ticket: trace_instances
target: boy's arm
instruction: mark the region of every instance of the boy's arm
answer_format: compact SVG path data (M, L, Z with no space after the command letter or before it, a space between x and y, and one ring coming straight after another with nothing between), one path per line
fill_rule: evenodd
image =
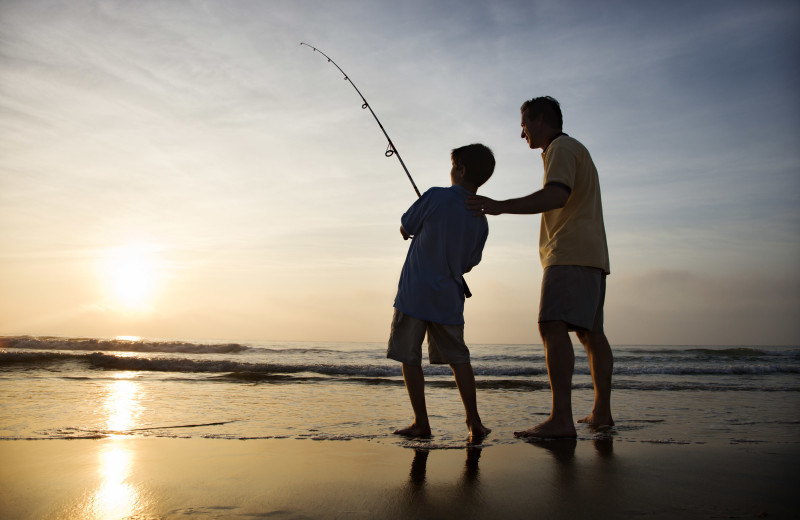
M411 237L419 233L426 215L429 211L430 192L434 189L428 189L420 198L415 201L401 217L401 233L406 240Z
M464 271L465 274L471 271L473 267L479 264L482 259L482 252L485 246L488 236L488 225L486 225L480 237L479 242L472 254L470 261L470 265L468 265ZM485 220L485 217L482 219Z

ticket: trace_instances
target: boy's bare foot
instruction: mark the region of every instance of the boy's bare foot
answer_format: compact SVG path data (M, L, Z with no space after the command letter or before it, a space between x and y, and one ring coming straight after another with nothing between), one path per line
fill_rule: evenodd
M429 426L418 426L416 423L412 423L411 425L405 428L399 429L393 432L394 434L409 437L431 437L431 430Z
M518 432L514 432L514 436L520 438L572 438L577 437L577 433L573 424L560 424L555 422L551 419L548 419L542 423L527 430Z
M614 426L615 423L613 419L610 415L603 415L597 414L593 413L586 417L577 421L578 423L587 424L591 426L598 427L609 427Z

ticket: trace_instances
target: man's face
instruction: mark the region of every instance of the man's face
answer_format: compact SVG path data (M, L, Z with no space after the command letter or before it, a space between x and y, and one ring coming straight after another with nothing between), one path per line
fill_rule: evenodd
M542 117L538 117L536 121L532 121L527 118L527 111L522 114L521 123L522 128L521 137L526 140L530 148L533 149L541 147L540 139L542 123Z

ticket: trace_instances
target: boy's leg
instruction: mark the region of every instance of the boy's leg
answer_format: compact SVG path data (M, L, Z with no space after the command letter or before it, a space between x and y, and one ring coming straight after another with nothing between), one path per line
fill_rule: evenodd
M460 363L451 365L460 395L466 411L466 423L472 437L481 437L489 434L492 430L483 426L477 409L476 388L474 373L470 363Z
M433 364L449 364L453 372L467 416L466 423L472 437L481 437L487 435L491 430L483 426L477 409L476 398L476 386L468 348L464 341L464 325L429 323L428 334L429 360Z
M415 418L414 422L408 427L396 430L394 434L425 437L431 434L427 413L424 390L424 377L421 364L421 345L424 339L427 328L426 322L407 315L395 308L391 329L387 357L402 362L404 381L411 403Z
M426 437L431 435L431 431L427 413L424 389L424 375L421 365L414 365L403 363L403 375L405 384L415 416L414 422L409 426L405 428L396 430L395 434L418 437Z

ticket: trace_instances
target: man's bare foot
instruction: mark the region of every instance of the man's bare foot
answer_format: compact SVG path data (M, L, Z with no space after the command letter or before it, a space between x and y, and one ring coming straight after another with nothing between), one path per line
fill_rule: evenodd
M518 432L514 432L514 436L520 438L540 438L544 439L557 438L573 438L577 437L577 433L573 424L561 424L557 423L551 419L548 419L542 423L527 430Z
M489 428L484 426L480 423L471 427L468 422L468 428L470 432L470 439L473 440L479 439L487 436L492 430Z
M596 427L612 427L615 423L613 419L610 414L606 415L597 414L593 413L586 417L577 421L578 423L585 424Z
M415 423L412 423L411 425L405 428L396 430L392 433L408 437L420 437L424 438L431 437L431 430L429 426L419 426Z

